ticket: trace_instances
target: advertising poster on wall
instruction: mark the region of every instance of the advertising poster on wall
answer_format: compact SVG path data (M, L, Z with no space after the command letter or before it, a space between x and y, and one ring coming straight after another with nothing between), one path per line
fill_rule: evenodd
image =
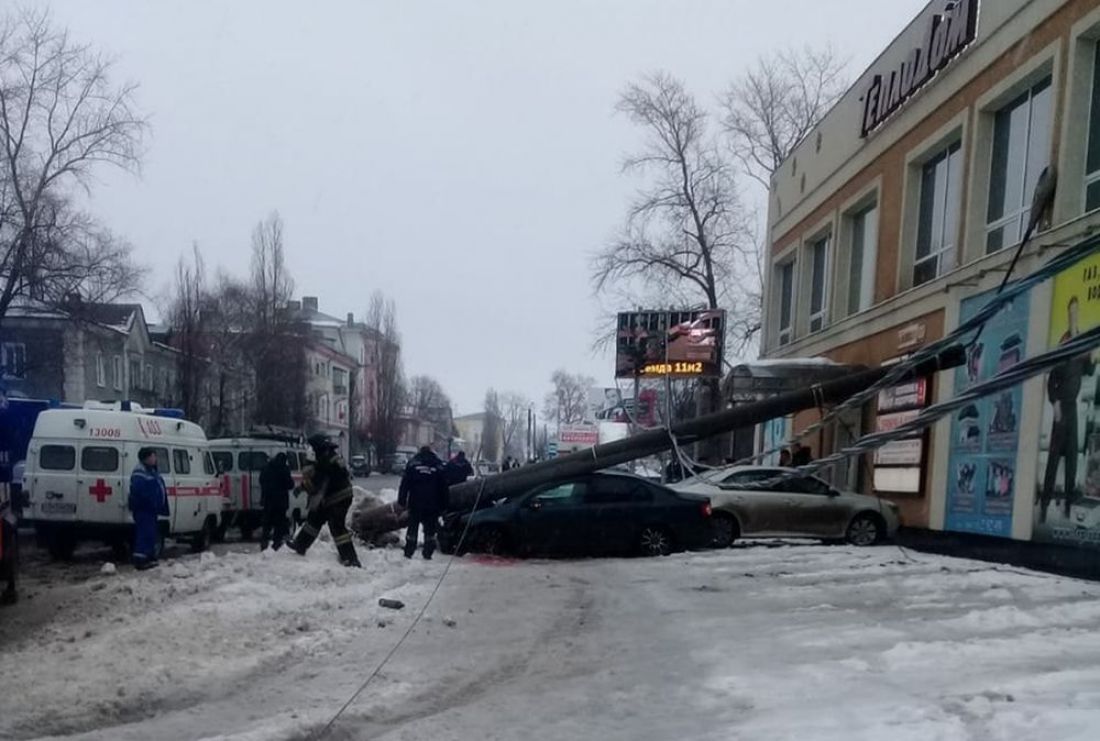
M978 400L956 412L952 418L948 475L945 530L1007 537L1011 536L1011 525L1016 482L1015 478L1022 390L1019 385L998 394ZM975 384L990 378L1024 359L1030 305L1029 296L1025 294L1006 306L988 321L978 341L967 349L967 363L955 371L955 394L961 393ZM960 304L960 322L970 319L993 297L994 291L967 298Z
M1094 351L1077 357L1053 369L1044 380L1045 402L1040 438L1037 490L1035 500L1033 540L1075 545L1100 546L1100 415L1097 408L1100 401L1100 375L1096 372L1100 353ZM1054 278L1048 345L1054 347L1083 331L1100 326L1100 255L1083 260Z
M765 421L762 426L763 450L771 450L783 446L790 436L792 419L788 417L779 417ZM775 466L779 464L779 452L774 452L762 459L759 464Z

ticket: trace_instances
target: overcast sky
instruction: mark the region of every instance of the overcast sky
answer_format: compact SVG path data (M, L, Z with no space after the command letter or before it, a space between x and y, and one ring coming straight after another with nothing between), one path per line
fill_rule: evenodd
M92 207L110 227L134 242L139 259L154 269L148 291L155 296L167 287L178 255L196 241L209 263L242 274L248 267L250 229L273 208L283 215L297 294L320 296L321 310L337 316L365 311L371 291L380 288L397 300L407 371L437 376L463 413L479 410L486 388L515 389L540 401L554 368L563 367L611 382L612 359L589 351L599 309L588 280L588 256L614 233L635 185L619 173L621 158L638 139L629 124L612 110L620 88L638 74L663 68L680 77L707 102L760 53L791 45L832 43L850 57L854 78L925 4L920 0L640 0L240 1L53 0L53 13L77 37L119 57L119 76L140 82L139 103L152 117L152 136L141 178L103 170Z

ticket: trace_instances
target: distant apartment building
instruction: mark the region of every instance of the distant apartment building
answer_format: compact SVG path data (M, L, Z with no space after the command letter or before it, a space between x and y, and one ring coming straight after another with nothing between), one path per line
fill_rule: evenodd
M1095 0L935 0L926 6L864 72L822 122L796 148L773 176L769 198L763 355L769 358L823 357L839 363L875 366L898 361L953 329L985 303L1001 280L1028 225L1033 194L1045 167L1058 170L1053 207L1016 267L1016 277L1032 272L1054 254L1100 230L1100 7ZM845 472L842 484L878 493L899 503L907 525L1075 545L1100 542L1100 425L1094 401L1100 397L1100 379L1090 367L1078 400L1060 399L1044 377L970 406L916 438L894 442ZM831 452L853 436L891 428L927 406L1100 322L1100 260L1093 260L1037 287L989 323L964 368L884 392L876 402L807 440L818 456ZM789 431L798 432L819 417L809 411L786 421ZM1072 413L1073 429L1058 425Z
M354 314L348 313L343 320L320 312L318 297L307 296L298 301L291 302L291 313L299 321L308 326L316 343L342 356L337 365L339 372L347 371L349 375L338 385L345 390L342 394L332 391L333 397L324 396L331 404L334 397L343 397L344 418L340 421L353 451L372 453L373 447L369 432L369 425L377 405L379 379L381 340L379 333L364 323L355 320Z
M89 400L131 400L148 407L171 406L177 403L176 389L178 352L152 337L141 306L137 304L97 304L74 302L59 308L50 308L32 301L24 301L10 307L0 328L0 383L8 395L78 402Z

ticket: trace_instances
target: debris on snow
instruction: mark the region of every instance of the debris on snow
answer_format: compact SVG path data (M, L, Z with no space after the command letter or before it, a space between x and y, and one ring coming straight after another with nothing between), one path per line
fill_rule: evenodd
M378 604L380 606L388 609L397 610L403 609L404 605L403 601L385 598L380 598Z
M99 573L106 575L113 575L117 573L117 569L114 563L110 562L105 562L101 568Z

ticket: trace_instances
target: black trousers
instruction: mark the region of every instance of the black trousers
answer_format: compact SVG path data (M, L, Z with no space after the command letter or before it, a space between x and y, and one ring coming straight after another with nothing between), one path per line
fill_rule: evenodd
M1041 496L1041 519L1045 520L1047 509L1054 496L1059 461L1064 460L1064 510L1067 516L1075 496L1078 451L1076 401L1071 404L1063 404L1063 415L1060 421L1052 425ZM1066 407L1072 409L1069 413L1064 412Z
M262 517L261 550L266 550L269 544L277 551L284 544L289 534L289 523L286 514L286 507L280 508L265 508Z
M423 526L424 534L423 554L425 558L430 558L436 548L436 534L438 526L438 513L434 512L429 513L410 510L404 550L406 557L411 557L416 550L418 541L419 528Z
M322 527L327 523L342 563L353 565L359 565L356 551L352 542L352 535L346 527L346 517L352 502L352 489L342 491L322 500L321 504L309 512L305 523L298 531L293 543L294 549L303 556L316 539Z

